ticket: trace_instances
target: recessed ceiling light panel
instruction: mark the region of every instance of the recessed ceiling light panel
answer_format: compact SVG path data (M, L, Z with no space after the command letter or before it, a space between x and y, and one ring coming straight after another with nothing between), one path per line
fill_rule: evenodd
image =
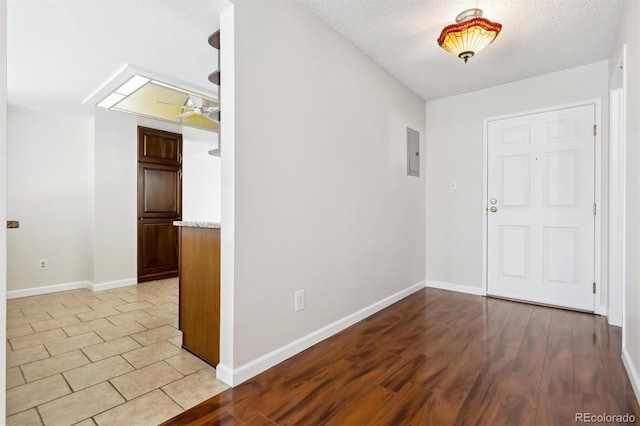
M119 93L113 92L106 97L100 102L96 105L104 108L110 108L119 102L127 96L124 95Z
M135 75L117 89L114 91L127 96L134 92L148 82L151 79L137 75Z

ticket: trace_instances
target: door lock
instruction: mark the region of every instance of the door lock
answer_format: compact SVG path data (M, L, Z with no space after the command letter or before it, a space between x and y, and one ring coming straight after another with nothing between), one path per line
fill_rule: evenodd
M497 199L493 198L490 200L490 204L494 205L497 204Z

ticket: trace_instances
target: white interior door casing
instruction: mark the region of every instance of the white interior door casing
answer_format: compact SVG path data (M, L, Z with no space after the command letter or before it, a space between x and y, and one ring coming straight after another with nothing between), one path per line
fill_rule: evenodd
M489 211L487 217L487 293L493 295L590 311L594 311L594 274L595 222L594 218L595 180L595 104L581 106L498 120L487 121L487 190Z

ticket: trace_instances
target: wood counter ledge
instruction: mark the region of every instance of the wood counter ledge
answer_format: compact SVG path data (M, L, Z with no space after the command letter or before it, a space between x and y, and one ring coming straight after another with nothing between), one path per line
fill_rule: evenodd
M174 221L172 225L180 227L204 228L219 228L221 227L220 223L208 222L186 221Z

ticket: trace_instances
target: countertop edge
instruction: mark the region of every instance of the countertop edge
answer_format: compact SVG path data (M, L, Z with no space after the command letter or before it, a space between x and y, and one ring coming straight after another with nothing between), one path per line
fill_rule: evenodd
M205 228L212 228L216 229L221 228L220 223L208 222L186 221L175 221L174 220L173 225L178 227L182 227Z

